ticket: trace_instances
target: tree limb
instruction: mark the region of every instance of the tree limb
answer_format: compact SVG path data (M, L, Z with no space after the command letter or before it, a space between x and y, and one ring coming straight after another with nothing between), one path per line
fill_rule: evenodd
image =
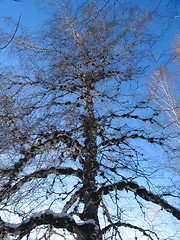
M94 231L96 226L95 222L92 220L87 221L80 223L76 223L72 216L69 215L65 213L54 213L54 212L50 210L47 210L36 213L21 223L17 224L5 223L0 217L0 232L4 232L4 236L8 233L14 235L19 236L19 239L21 239L32 231L32 230L41 225L46 225L50 224L56 228L66 228L69 232L76 233L79 235L83 232L83 237L87 229Z
M45 178L49 175L51 174L62 175L72 175L77 177L82 178L82 171L79 169L75 170L72 168L65 167L59 168L52 167L48 169L42 169L34 172L28 175L27 175L14 185L13 184L12 188L10 184L8 189L8 187L5 188L5 192L3 187L2 193L1 191L0 193L0 199L1 201L5 199L7 197L18 191L24 184L32 180L32 179L41 178Z
M143 187L139 186L136 182L132 182L120 181L119 182L102 187L98 190L98 195L100 200L103 195L107 195L110 192L116 190L114 189L123 190L129 190L133 192L134 192L135 195L137 195L143 199L147 201L149 201L159 205L162 208L173 215L174 216L179 220L180 220L180 210L172 206L165 200L164 200L157 195L156 195L149 191L147 191L145 187Z
M103 234L107 231L112 227L126 227L130 228L135 229L141 232L150 239L153 240L153 239L150 234L146 233L148 232L155 235L157 239L159 239L156 233L153 232L149 230L145 230L141 228L131 224L127 223L119 222L114 223L110 224L101 230L102 234Z
M0 168L0 175L6 176L15 175L22 171L25 165L28 161L30 158L34 157L43 150L46 149L53 147L60 142L64 143L65 144L69 147L72 147L78 150L78 151L82 149L82 146L77 139L74 140L70 135L70 134L62 132L55 132L52 134L44 134L39 137L43 137L47 140L42 143L41 142L35 145L33 145L28 149L27 150L23 149L20 153L24 155L24 157L20 158L18 162L15 163L12 167L5 169Z

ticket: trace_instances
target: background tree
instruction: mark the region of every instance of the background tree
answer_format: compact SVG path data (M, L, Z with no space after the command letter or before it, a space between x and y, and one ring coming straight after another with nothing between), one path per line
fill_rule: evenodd
M153 97L154 101L157 105L161 114L161 118L160 116L159 122L163 127L164 131L167 131L167 134L172 137L167 139L167 143L170 147L175 157L172 162L171 160L167 166L175 169L179 171L179 162L180 140L180 101L179 103L180 97L179 92L180 88L179 77L179 64L180 52L179 54L180 45L179 36L177 36L174 46L171 60L168 67L162 67L162 68L157 65L153 79L150 80L150 84Z
M163 150L168 152L167 139L172 137L165 133L158 122L158 110L150 105L151 99L146 92L146 83L144 78L152 51L157 40L150 27L151 22L156 15L157 4L149 6L149 2L143 4L126 1L122 3L115 1L84 1L75 11L73 2L53 1L48 5L52 15L38 36L30 37L22 27L22 33L13 39L11 53L15 60L11 66L3 66L1 70L1 133L1 160L0 175L1 185L0 189L1 211L0 228L1 238L26 239L62 239L100 239L127 239L127 228L131 239L178 239L179 235L176 221L180 219L180 211L176 208L178 196L177 174L170 175L171 171L160 167L159 162L164 163L165 157ZM152 129L159 128L161 135L157 132Z

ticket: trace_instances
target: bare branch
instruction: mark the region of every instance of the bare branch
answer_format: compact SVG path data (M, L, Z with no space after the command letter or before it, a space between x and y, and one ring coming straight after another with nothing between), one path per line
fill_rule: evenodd
M116 190L114 189L123 190L129 190L133 192L134 192L135 195L137 195L143 199L154 203L158 205L163 209L170 213L174 216L179 220L180 220L180 210L172 206L166 201L161 198L157 195L156 195L149 191L147 191L145 187L139 186L136 182L132 182L120 181L120 182L112 184L102 187L98 190L98 194L101 199L101 196L106 195L110 192Z
M148 237L148 238L152 240L155 238L150 236L152 235L149 234L151 234L155 235L156 239L159 239L157 235L157 234L152 231L148 230L144 230L144 229L134 225L128 223L124 223L119 221L119 222L114 223L110 224L104 228L102 229L102 233L108 232L107 231L111 228L116 226L117 227L125 227L137 230L143 233L143 235Z
M45 178L51 174L60 175L76 176L77 177L82 178L82 171L79 169L75 170L72 168L64 167L66 168L58 168L52 167L48 169L42 169L34 172L24 177L19 181L11 187L10 181L9 184L6 184L6 192L2 191L1 193L0 191L0 199L1 201L6 198L15 193L26 183L29 182L34 179L41 178L41 179ZM12 183L12 178L11 181Z

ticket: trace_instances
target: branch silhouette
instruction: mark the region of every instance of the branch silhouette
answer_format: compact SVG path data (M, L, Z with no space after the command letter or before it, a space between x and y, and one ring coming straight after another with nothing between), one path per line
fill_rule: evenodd
M19 26L22 14L22 12L19 17L19 19L15 30L14 33L9 41L4 47L0 48L0 50L3 50L4 49L11 43L15 36ZM15 1L16 1L17 0L15 0Z

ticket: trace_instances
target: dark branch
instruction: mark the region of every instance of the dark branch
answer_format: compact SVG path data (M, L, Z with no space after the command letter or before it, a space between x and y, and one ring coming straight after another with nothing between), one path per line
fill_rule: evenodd
M76 223L72 216L69 215L65 213L54 213L54 212L50 210L46 210L35 214L30 217L32 218L27 219L21 223L19 224L12 224L4 222L0 217L0 232L4 232L4 236L9 233L10 234L15 235L20 237L20 239L29 234L32 230L41 225L46 225L50 224L50 225L55 227L56 228L66 228L69 232L76 233L79 235L83 232L83 236L87 230L91 231L95 231L96 225L94 221L93 220L87 221L80 223Z
M101 196L106 195L110 192L116 190L114 189L121 190L129 190L133 192L134 192L135 195L137 195L143 199L147 201L149 201L159 205L162 208L173 215L174 216L179 220L180 220L180 210L172 206L166 201L161 198L157 195L156 195L151 192L146 190L145 187L143 187L139 186L136 182L131 182L121 181L116 183L102 187L98 190L98 195L100 200Z
M141 134L139 134L135 133L135 134L128 135L128 134L122 136L118 138L114 138L106 140L104 140L101 144L100 142L99 146L103 145L104 146L111 146L115 144L118 145L118 144L122 144L125 140L132 139L141 139L146 141L150 143L159 144L157 145L162 145L162 141L166 140L163 138L147 137ZM114 129L115 130L119 130L118 128Z
M157 239L159 239L156 233L153 232L149 230L145 230L141 228L134 225L128 223L116 222L117 223L110 224L104 228L103 228L101 232L103 233L101 234L103 234L109 230L110 228L115 227L126 227L134 229L139 231L143 233L145 237L146 236L150 238L149 239L153 240L153 239L150 234L154 234L155 235ZM147 233L148 232L150 233Z
M5 169L0 169L0 174L4 176L9 176L10 180L2 186L2 191L0 194L0 200L4 199L11 190L11 186L13 181L18 174L23 170L29 160L33 158L38 154L44 149L46 149L50 148L54 146L60 142L62 142L68 146L69 148L73 147L78 150L82 147L78 141L73 139L68 135L70 134L66 134L63 132L59 133L55 133L46 135L43 135L43 137L47 138L51 137L42 143L36 144L38 145L33 145L27 150L22 150L21 153L25 156L21 158L20 158L18 162L15 163L12 167ZM12 192L15 191L16 193L17 189L16 187L18 183L18 185L21 186L26 182L27 182L33 178L43 177L43 173L45 178L47 175L51 173L44 170L41 171L37 172L32 175L31 174L27 176L14 186ZM82 174L78 173L78 169L77 171L69 168L66 168L66 170L59 169L60 172L56 174L62 174L73 175L73 173L77 176L81 178ZM51 172L55 172L58 171L55 168L51 168Z
M51 134L42 134L41 136L47 139L44 143L41 143L36 147L40 149L45 147L46 148L50 146L53 146L61 142L67 145L68 148L70 148L72 147L79 151L83 149L82 145L80 144L78 140L72 138L70 132L61 131L61 132L56 131Z
M62 175L72 175L77 177L82 178L82 171L79 169L75 170L72 168L67 168L69 167L63 168L58 168L52 167L48 169L42 169L32 173L26 176L14 185L12 188L10 184L10 186L5 188L7 190L5 191L3 190L0 194L0 199L1 201L7 197L18 191L24 184L34 179L39 178L45 178L49 175L51 174Z
M21 158L20 157L19 161L14 164L15 165L11 167L6 169L3 168L2 170L0 167L0 174L4 176L16 175L20 172L22 171L29 159L33 158L34 157L38 154L45 149L50 149L60 142L61 142L67 145L67 147L71 148L72 147L78 151L82 149L83 148L81 144L77 141L79 140L74 140L70 135L69 133L59 132L54 132L56 133L48 134L43 134L39 137L43 137L46 139L43 143L41 142L35 145L32 145L29 149L25 150L24 149L19 152L25 156Z

